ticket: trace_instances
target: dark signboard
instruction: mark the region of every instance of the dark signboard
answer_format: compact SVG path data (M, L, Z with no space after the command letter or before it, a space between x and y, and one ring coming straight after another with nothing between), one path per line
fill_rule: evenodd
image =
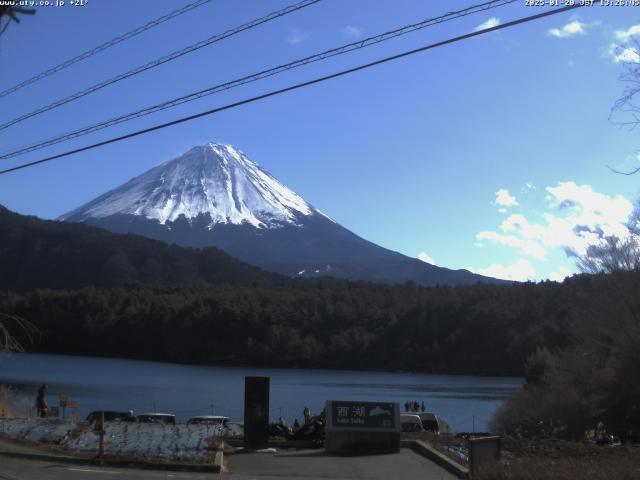
M245 377L244 435L245 446L250 447L260 447L266 445L268 440L269 400L269 377Z
M371 429L381 431L389 430L394 431L399 429L398 420L398 403L378 402L338 401L328 401L330 423L328 428Z

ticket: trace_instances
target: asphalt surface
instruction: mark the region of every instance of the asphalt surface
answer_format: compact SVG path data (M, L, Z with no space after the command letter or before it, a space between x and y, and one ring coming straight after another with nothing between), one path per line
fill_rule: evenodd
M0 480L80 480L109 479L119 480L166 479L180 480L185 479L210 479L218 474L210 473L197 473L139 470L76 465L53 462L47 462L0 457Z
M399 454L359 457L329 457L313 452L304 452L269 454L252 454L234 455L229 463L230 473L218 475L221 478L231 480L272 480L285 478L310 480L343 479L387 479L391 478L433 480L449 480L455 477L426 459L404 448ZM219 477L214 473L196 473L125 469L108 467L88 466L0 457L0 480L83 480L104 479L125 480L160 479L184 480L191 479L208 479Z
M403 448L396 454L361 456L337 456L325 454L323 450L281 450L275 454L271 453L251 453L226 455L224 460L230 473L220 475L224 479L243 480L255 479L264 480L287 478L297 478L307 480L324 480L329 479L350 480L354 479L383 480L393 479L452 480L458 478L426 458L408 449Z
M426 458L408 449L403 448L396 454L361 456L340 456L328 455L322 450L293 450L281 449L276 452L258 453L238 453L224 456L227 472L222 474L147 470L63 463L54 460L48 461L6 457L0 455L0 480L81 480L106 479L122 480L161 479L208 479L215 477L231 480L270 480L283 479L324 480L328 479L347 480L359 479L376 480L391 479L452 480L458 478ZM44 453L40 449L0 439L0 451L8 451L16 453Z

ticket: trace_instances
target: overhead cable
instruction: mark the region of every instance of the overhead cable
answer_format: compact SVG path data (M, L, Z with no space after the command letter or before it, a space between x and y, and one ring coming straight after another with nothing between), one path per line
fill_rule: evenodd
M321 77L289 86L219 107L164 123L75 149L34 161L22 164L9 168L0 171L0 175L23 169L69 156L78 153L121 141L155 131L234 108L288 92L336 78L422 52L461 41L491 32L508 28L525 23L586 6L582 4L575 4L569 6L553 9L537 14L525 17L488 28L451 38L354 67Z

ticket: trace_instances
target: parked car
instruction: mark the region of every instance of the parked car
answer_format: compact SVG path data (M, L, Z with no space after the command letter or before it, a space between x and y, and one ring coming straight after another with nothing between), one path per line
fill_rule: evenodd
M172 424L176 424L175 415L171 414L161 413L144 413L146 414L141 414L136 417L138 422L145 423Z
M424 431L424 426L423 428L422 422L418 414L401 413L400 418L401 428L403 432L420 432Z
M187 425L221 425L226 427L230 420L228 417L222 416L216 416L210 415L212 416L196 416L192 417L187 421Z
M104 413L104 421L117 421L115 420L135 422L136 418L129 412L105 411L99 411L93 411L86 417L86 421L91 424L96 422L100 420Z
M424 430L438 434L455 434L451 428L448 423L435 414L426 412L427 413L415 413L420 419Z

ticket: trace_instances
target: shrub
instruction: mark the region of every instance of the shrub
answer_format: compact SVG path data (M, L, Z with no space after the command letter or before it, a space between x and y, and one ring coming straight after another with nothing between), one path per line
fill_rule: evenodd
M12 405L13 393L10 387L6 385L0 385L0 417L12 417L12 411L11 407Z
M483 467L476 479L481 480L574 480L578 479L585 480L637 480L640 476L640 465L632 460L621 458L598 459L594 460L582 458L561 458L551 460L545 457L524 457L505 460Z

